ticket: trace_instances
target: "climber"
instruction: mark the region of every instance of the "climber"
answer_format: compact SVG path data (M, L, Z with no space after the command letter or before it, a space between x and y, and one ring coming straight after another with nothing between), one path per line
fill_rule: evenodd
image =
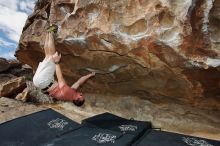
M33 82L35 86L42 90L42 92L51 96L59 100L73 101L74 105L81 106L84 102L85 100L81 93L76 91L79 87L81 85L90 78L94 76L95 76L95 72L93 72L89 74L82 77L70 87L71 86L68 86L62 74L60 63L61 58L61 54L59 54L55 49L54 38L53 36L55 32L56 34L57 28L55 25L51 26L46 30L48 31L46 37L44 45L45 57L43 61L39 63L38 67L33 78ZM54 80L54 75L56 71L56 73L57 81Z

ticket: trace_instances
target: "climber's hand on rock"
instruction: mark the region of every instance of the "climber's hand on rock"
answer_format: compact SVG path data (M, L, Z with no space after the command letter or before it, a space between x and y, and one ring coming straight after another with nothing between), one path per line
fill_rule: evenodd
M61 58L61 54L57 54L59 53L57 51L54 55L53 53L53 59L55 64L58 64L59 63Z
M97 73L93 72L89 74L90 77L95 76L95 74Z

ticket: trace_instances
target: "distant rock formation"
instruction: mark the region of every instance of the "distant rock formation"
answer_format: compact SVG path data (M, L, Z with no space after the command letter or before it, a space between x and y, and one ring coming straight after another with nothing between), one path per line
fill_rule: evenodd
M21 66L23 65L18 61L16 60L8 60L4 58L0 58L0 97L10 97L12 98L22 91L26 88L26 79L30 78L31 79L33 75L32 70L31 68L26 65Z
M41 90L34 87L32 80L33 76L33 72L31 67L27 65L23 65L17 60L8 60L4 58L0 58L0 97L17 98L15 99L20 100L24 102L27 101L31 101L35 103L52 103L54 102L52 98L42 93Z

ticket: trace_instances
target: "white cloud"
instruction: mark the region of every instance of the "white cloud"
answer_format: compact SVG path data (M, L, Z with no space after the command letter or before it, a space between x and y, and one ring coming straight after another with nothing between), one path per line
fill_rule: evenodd
M20 3L20 9L26 11L28 10L27 3L23 1Z
M15 43L12 43L5 40L1 38L0 39L0 46L7 47L16 47Z
M28 13L31 13L34 7L35 3L35 1L38 1L36 0L1 0L0 3L1 6L6 7L15 11L18 10L18 7L22 10Z
M2 7L6 7L15 11L17 10L17 5L19 2L19 0L1 0L0 3L0 4ZM2 11L2 10L1 9L1 11Z
M16 42L20 41L19 40L20 35L22 31L22 29L28 16L26 13L15 11L12 9L7 8L0 5L0 29L2 29L6 34L9 38L10 39Z
M34 1L32 0L33 1L27 0L22 0L19 4L19 8L23 11L25 11L27 13L31 13L33 10L35 4L35 0Z
M15 59L14 52L15 51L11 51L11 52L0 54L0 58L1 57L8 59Z
M36 0L0 0L0 31L3 32L4 37L0 39L0 49L3 48L10 48L15 49L19 40L22 30L25 24L25 22L29 14L30 15L32 13L35 3ZM1 58L2 57L9 58L15 58L14 55L14 51L11 51L7 53L0 53ZM8 39L15 42L16 43L12 43L5 40L4 38L5 37Z
M16 42L18 42L24 25L28 16L32 11L34 7L34 2L37 0L1 0L0 3L0 28L10 40L12 40ZM18 11L21 10L23 11Z

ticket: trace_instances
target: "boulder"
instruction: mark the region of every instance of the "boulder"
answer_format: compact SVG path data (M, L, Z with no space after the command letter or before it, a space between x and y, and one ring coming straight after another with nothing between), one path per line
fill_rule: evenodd
M28 80L32 80L33 78L33 72L32 68L28 65L27 64L23 64L17 60L16 59L8 60L4 58L0 58L0 84L1 84L17 77L23 77Z
M3 58L0 58L0 73L8 70L10 66L9 61L8 63L7 59Z
M0 84L4 82L6 82L11 79L14 78L16 78L16 76L12 74L6 73L8 74L0 74Z
M22 99L23 101L27 101L39 104L52 103L56 102L54 101L56 100L52 97L46 94L42 93L42 91L34 86L32 81L26 81L27 87L22 93Z
M25 88L22 92L16 95L15 99L25 102L27 101L28 95L28 88Z
M49 25L49 22L57 24L59 28L56 38L56 49L62 53L62 58L61 65L65 77L70 85L77 80L80 76L92 71L97 73L96 77L87 82L82 91L89 92L130 95L150 95L170 97L178 100L192 102L190 99L209 96L214 97L219 96L220 86L219 67L220 63L219 38L219 32L220 28L218 24L219 16L219 1L198 1L194 0L180 1L159 0L153 1L127 0L114 1L102 0L79 0L75 1L69 0L48 0L46 1L38 1L34 12L28 19L23 31L16 54L17 58L22 62L28 64L35 70L44 56L43 46L46 34L46 29ZM196 72L202 72L202 74L195 78Z
M17 94L24 90L24 89L26 86L26 81L24 77L19 77L15 78L1 84L0 85L0 97L12 97Z
M10 59L12 60L8 60L9 64L10 64L10 68L22 68L22 63L15 59Z
M23 76L24 76L28 79L31 79L32 81L33 76L33 72L32 68L28 65L27 64L23 64L17 60L8 60L8 61L10 65L10 67L7 71L7 73L8 73L12 74L18 77Z

